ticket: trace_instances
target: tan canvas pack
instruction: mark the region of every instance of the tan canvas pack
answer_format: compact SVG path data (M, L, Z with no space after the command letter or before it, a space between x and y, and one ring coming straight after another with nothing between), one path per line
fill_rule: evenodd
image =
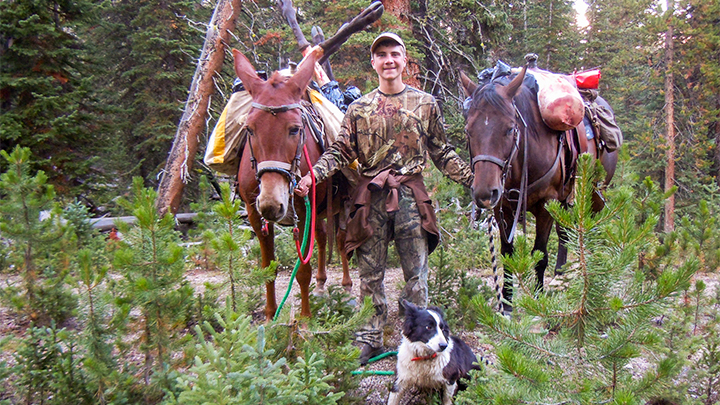
M233 93L222 113L209 139L204 159L204 163L214 170L225 174L236 175L238 170L240 159L240 147L242 143L243 129L246 119L251 107L252 98L248 92L243 90Z
M244 143L244 125L251 108L252 98L248 92L243 90L233 93L221 115L209 139L204 159L204 163L214 170L225 174L236 175L240 161L241 148ZM324 142L326 146L332 144L337 138L344 115L341 110L316 90L308 89L308 96L313 106L323 121L325 138Z
M603 98L598 96L597 90L591 89L581 89L580 92L585 102L586 111L594 131L604 143L607 150L611 152L618 149L623 144L623 134L616 122L614 113L609 105Z

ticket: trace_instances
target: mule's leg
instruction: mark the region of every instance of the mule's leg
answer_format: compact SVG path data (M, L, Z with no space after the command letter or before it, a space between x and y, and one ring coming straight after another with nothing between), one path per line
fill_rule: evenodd
M561 275L565 272L561 269L567 262L567 233L565 229L556 223L555 225L556 229L556 233L558 237L558 251L557 255L555 268L554 273L556 275ZM562 202L563 208L567 209L569 205L567 202Z
M318 267L316 276L317 288L317 293L324 293L327 279L326 268L326 263L327 253L326 249L327 241L327 232L324 220L316 220L315 239L318 249Z
M558 250L554 274L557 275L561 275L565 272L561 269L567 263L567 233L565 229L557 224L556 225L556 231L558 238Z
M348 294L351 294L352 290L352 280L350 274L348 257L345 249L346 231L338 227L337 238L338 247L341 260L342 264L343 274L342 285L345 289Z
M537 279L537 290L540 291L544 288L544 274L548 264L548 260L547 245L554 220L548 211L541 207L536 213L534 213L536 220L536 234L533 251L539 251L543 253L543 257L537 264L535 268Z
M295 277L300 287L301 303L301 317L310 318L311 314L309 300L309 294L312 275L312 269L309 261L307 264L302 264L300 265ZM299 230L301 235L304 235L305 225L305 215L310 215L309 211L306 213L304 209L298 209L297 211L300 223L299 224ZM316 223L316 228L318 227L318 223Z
M274 259L274 227L272 223L268 224L268 231L266 236L262 231L262 222L261 217L255 208L254 204L245 204L248 208L248 219L259 241L261 253L261 264L263 268L268 267ZM277 309L277 305L275 291L275 282L274 279L266 284L266 306L265 310L266 322L270 322L273 318Z

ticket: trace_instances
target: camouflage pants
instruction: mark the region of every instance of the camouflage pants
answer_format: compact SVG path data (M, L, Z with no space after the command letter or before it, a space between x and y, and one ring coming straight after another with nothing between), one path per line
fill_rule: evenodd
M426 231L421 227L421 218L411 189L401 184L398 201L400 210L388 213L384 203L389 190L373 191L371 209L367 219L373 229L373 235L364 242L356 251L360 281L360 299L371 296L376 312L368 323L356 333L357 341L369 344L375 348L383 345L383 329L387 321L388 307L384 289L384 280L389 242L394 239L406 284L399 299L406 299L421 307L426 307L428 298L428 248Z

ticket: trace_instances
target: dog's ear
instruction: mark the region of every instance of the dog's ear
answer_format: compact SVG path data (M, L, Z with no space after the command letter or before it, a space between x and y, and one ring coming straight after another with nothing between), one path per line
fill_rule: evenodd
M417 306L410 302L405 299L401 299L400 304L404 309L405 315L406 317L411 313L417 312L419 309Z
M437 313L443 318L445 318L445 317L444 313L442 309L436 306L432 306L427 308L429 310L431 310Z

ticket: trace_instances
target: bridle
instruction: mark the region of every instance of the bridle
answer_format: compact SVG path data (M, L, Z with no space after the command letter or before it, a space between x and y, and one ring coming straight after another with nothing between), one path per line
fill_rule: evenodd
M555 160L552 165L545 174L528 185L528 124L513 101L513 108L515 112L515 124L513 128L513 147L510 153L504 161L499 158L491 155L477 155L472 158L471 163L471 169L474 175L474 170L476 162L487 161L493 163L499 166L502 170L501 187L502 192L501 199L504 198L509 201L514 201L506 195L513 193L518 195L517 200L517 207L513 216L513 223L506 238L506 242L511 243L513 240L517 225L527 209L527 197L529 193L549 178L551 177L560 162L565 137L561 134L558 141L558 148ZM515 189L505 190L505 183L513 161L518 153L521 136L523 145L523 160L520 185L519 189ZM522 135L517 124L519 120L523 127ZM500 212L502 212L502 203L500 206ZM501 237L503 233L501 230Z
M484 161L490 162L496 164L502 170L501 185L502 194L500 198L505 198L509 200L506 194L514 191L518 193L517 206L515 211L513 223L510 231L506 238L508 244L513 241L517 225L520 220L521 214L525 212L527 208L527 184L528 178L527 174L528 166L527 150L528 146L527 137L527 123L513 101L512 105L515 112L515 122L513 126L513 147L508 156L503 160L495 156L480 154L473 157L471 161L471 170L474 175L476 163ZM520 189L505 190L505 183L513 161L518 153L521 136L523 145L523 160ZM522 135L518 126L518 121L522 123L523 128ZM499 208L502 212L502 203ZM468 147L470 150L470 142L468 142ZM470 151L471 156L473 151Z
M482 161L487 161L495 164L501 168L502 172L502 178L501 183L503 187L508 173L511 167L511 163L515 157L519 148L520 134L516 121L512 128L513 134L513 148L507 157L503 160L495 156L482 154L476 155L471 159L471 170L474 175L475 164ZM515 116L522 122L524 130L524 140L527 140L527 124L514 103L512 104L515 111Z
M273 160L269 160L258 162L255 156L250 135L247 137L250 150L250 155L251 165L255 172L255 176L258 182L261 183L261 176L268 172L273 172L280 173L288 179L289 185L290 204L289 205L292 209L292 220L297 230L298 217L294 207L294 191L301 176L299 167L306 138L305 128L309 127L316 142L323 148L322 135L324 128L322 121L318 122L320 129L313 120L311 111L300 103L296 103L278 106L268 106L256 102L252 102L251 107L273 114L274 117L279 113L297 109L301 109L302 126L299 133L299 138L296 153L291 163ZM268 222L261 217L263 233L267 235L268 229Z
M272 160L258 162L255 156L252 144L252 137L248 135L248 140L251 156L251 165L255 172L255 176L258 182L260 182L261 176L268 172L275 172L283 175L288 179L291 196L300 176L299 168L303 146L305 142L305 126L307 118L301 103L296 103L278 106L267 106L256 102L252 102L251 107L273 114L274 117L279 113L289 111L293 109L299 109L303 110L302 116L303 124L300 130L298 143L295 156L290 163Z

